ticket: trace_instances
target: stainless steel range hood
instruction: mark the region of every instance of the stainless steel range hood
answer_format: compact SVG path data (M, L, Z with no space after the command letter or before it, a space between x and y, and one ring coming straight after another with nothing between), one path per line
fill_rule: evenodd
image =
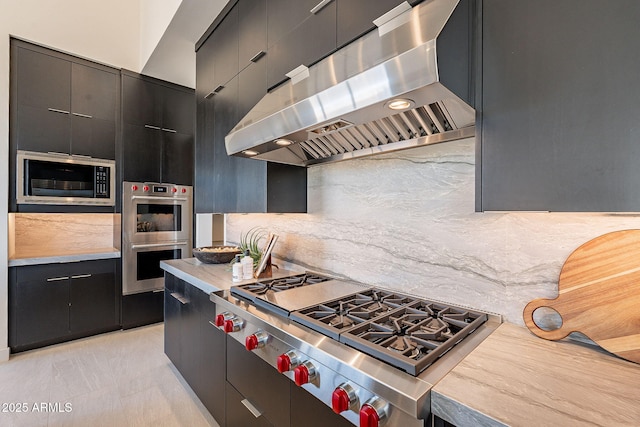
M440 82L436 48L438 37L460 0L428 0L412 8L406 2L375 21L378 28L307 69L301 66L299 74L263 98L225 138L227 154L295 165L308 166L453 140L474 135L475 110ZM388 107L397 99L406 100L410 107L403 110L393 110Z

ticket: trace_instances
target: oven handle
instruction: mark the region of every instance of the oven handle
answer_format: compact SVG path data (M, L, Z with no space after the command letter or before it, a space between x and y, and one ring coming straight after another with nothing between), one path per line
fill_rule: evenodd
M155 200L166 201L188 201L188 199L187 198L179 197L173 197L151 196L141 196L133 195L131 200L152 200L157 201Z
M188 242L186 241L179 241L177 242L162 243L142 244L132 244L131 247L132 250L138 249L151 248L160 247L181 246L187 246Z

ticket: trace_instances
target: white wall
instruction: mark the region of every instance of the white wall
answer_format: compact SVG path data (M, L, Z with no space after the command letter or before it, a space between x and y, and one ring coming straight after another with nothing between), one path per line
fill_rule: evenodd
M474 213L475 163L474 140L470 139L311 168L308 172L308 214L273 214L227 215L227 241L238 243L238 235L255 226L263 226L281 236L274 250L276 257L301 266L369 284L391 288L430 298L503 314L508 321L523 324L522 311L527 302L536 298L556 298L559 273L566 258L581 244L607 232L640 227L640 214L566 213Z
M7 221L8 177L7 172L8 154L9 68L10 52L9 41L10 35L25 39L63 51L120 68L127 68L138 72L140 65L140 10L138 0L112 0L108 1L86 0L0 0L0 166L1 181L0 190L0 243L0 284L0 361L8 359L7 326Z
M142 69L153 53L183 0L162 0L162 3L157 0L140 0L141 19L140 26L140 64Z

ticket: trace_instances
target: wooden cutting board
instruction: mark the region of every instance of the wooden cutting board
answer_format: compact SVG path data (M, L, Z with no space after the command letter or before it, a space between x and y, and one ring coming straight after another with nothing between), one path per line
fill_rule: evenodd
M536 299L527 304L523 313L525 324L535 335L550 340L560 340L572 332L581 332L606 350L630 361L640 363L640 230L633 229L614 232L600 236L583 244L568 257L562 268L559 279L559 296L554 299ZM562 325L559 329L548 331L538 328L533 319L533 312L540 307L550 307L559 313L562 318Z

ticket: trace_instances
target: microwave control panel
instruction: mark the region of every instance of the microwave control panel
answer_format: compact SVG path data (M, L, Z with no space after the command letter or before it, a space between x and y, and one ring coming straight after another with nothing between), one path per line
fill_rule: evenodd
M101 166L95 166L95 197L104 198L108 198L110 193L109 188L110 177L109 176L109 168Z

